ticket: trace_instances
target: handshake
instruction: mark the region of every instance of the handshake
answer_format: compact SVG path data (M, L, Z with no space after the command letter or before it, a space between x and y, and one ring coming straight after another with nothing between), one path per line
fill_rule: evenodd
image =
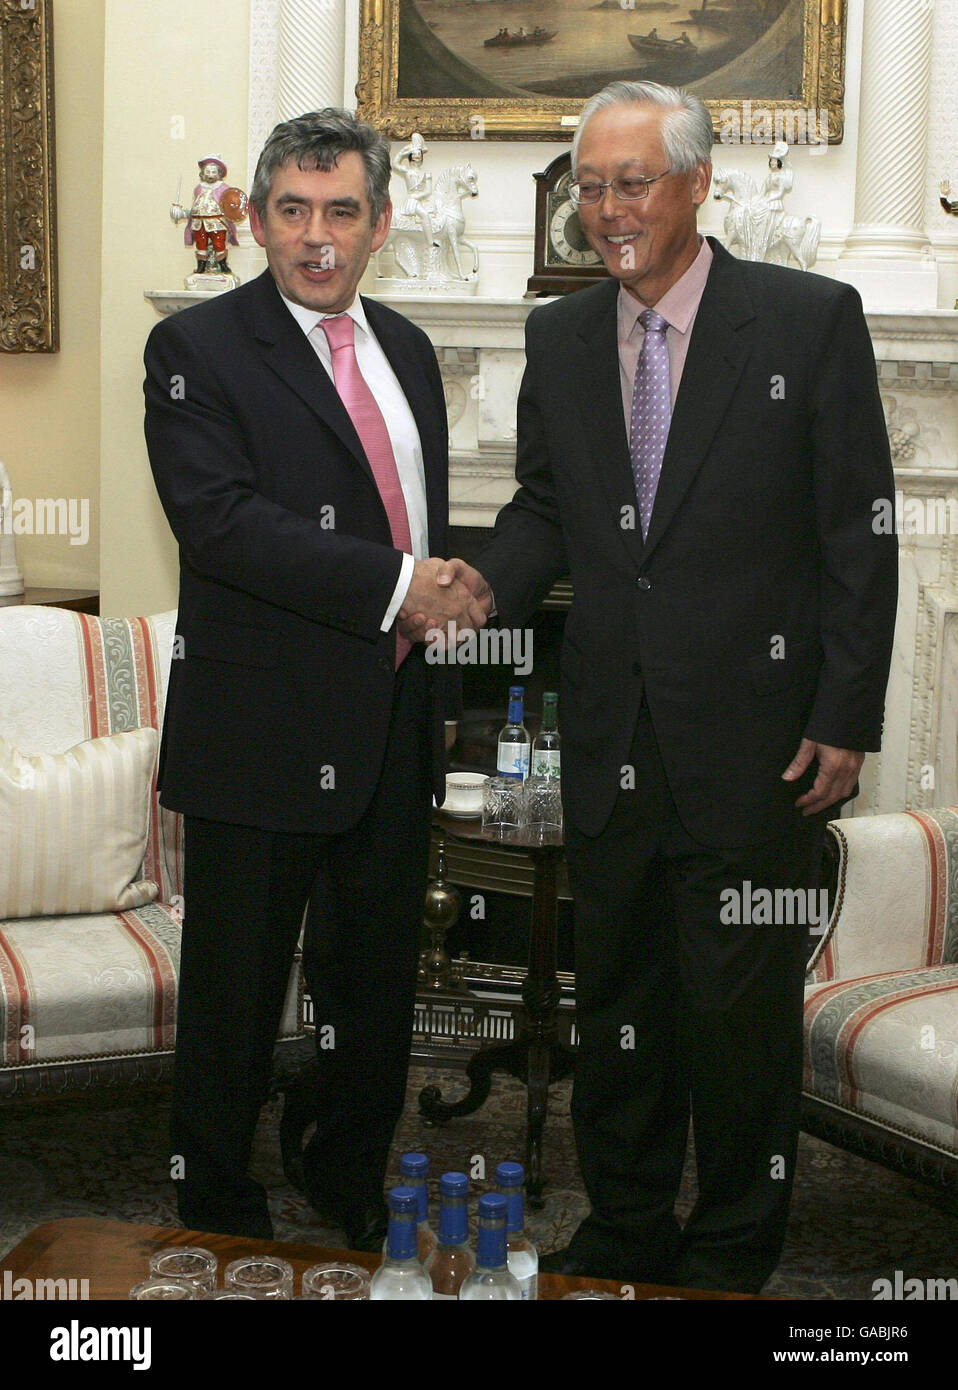
M399 631L410 641L424 641L428 632L434 630L447 630L449 622L456 622L457 635L476 631L485 625L493 606L492 590L481 574L461 559L455 558L447 560L432 557L426 560L416 561L412 578L398 615Z

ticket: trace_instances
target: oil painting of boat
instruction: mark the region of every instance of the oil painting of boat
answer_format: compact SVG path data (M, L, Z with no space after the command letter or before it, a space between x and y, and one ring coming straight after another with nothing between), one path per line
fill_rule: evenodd
M521 27L516 32L511 32L505 27L501 28L497 34L484 40L484 47L520 47L528 45L541 45L549 42L555 38L558 31L548 31L538 26L531 31L527 32Z
M359 0L367 39L360 51L359 107L385 128L392 123L400 136L410 128L450 138L475 138L475 122L480 116L484 138L567 138L583 103L612 80L651 80L683 86L710 104L718 127L724 110L745 103L794 110L827 107L830 139L843 129L843 99L831 76L842 70L836 56L844 55L845 25L825 24L825 0L732 0Z
M668 39L660 38L654 30L645 35L628 34L629 43L645 58L673 62L676 58L683 59L698 53L698 47L690 40L685 32L679 37Z

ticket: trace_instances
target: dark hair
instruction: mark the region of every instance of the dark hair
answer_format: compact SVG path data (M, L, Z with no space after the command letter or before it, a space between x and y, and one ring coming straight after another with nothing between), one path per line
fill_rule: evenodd
M330 171L342 154L354 151L362 156L366 172L366 189L375 222L388 202L390 175L390 153L388 141L372 127L344 109L328 107L278 124L269 135L258 160L249 199L261 217L265 216L266 203L276 169L294 160L300 169Z

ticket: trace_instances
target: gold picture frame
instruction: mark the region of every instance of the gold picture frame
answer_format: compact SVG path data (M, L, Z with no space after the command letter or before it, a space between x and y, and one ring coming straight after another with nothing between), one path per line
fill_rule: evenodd
M720 63L715 72L739 73L740 90L704 96L722 143L841 143L844 131L845 0L685 0L685 4L651 4L644 0L532 0L523 8L510 1L513 25L526 13L544 18L581 11L576 30L577 53L606 24L616 24L635 49L628 27L642 28L658 18L669 34L684 24L703 39L658 60L644 54L641 76L692 88L707 86L711 71L691 82L681 76L695 64L687 55L692 48L703 64L723 43L720 24L728 24L726 48L733 49L748 22L748 5L767 27L737 50L733 63ZM477 26L502 30L505 5L471 0L362 0L359 79L356 89L359 115L393 138L407 138L415 130L434 139L570 140L585 99L614 77L630 75L628 69L599 71L537 81L537 93L521 94L513 82L505 95L501 83L464 60L464 52L476 57L488 46ZM591 89L556 95L544 94L549 86L586 87L590 77L596 79ZM775 82L776 61L785 92L748 92L749 85L767 88ZM627 12L586 22L585 12L601 8ZM771 50L776 28L789 45L778 54ZM639 41L659 43L657 22ZM754 52L754 71L749 79L749 54ZM443 29L458 29L443 42ZM548 35L547 27L536 24L536 31ZM732 138L737 124L740 140ZM447 88L460 94L442 95Z
M0 0L0 251L0 351L11 353L59 351L59 335L57 293L52 0Z

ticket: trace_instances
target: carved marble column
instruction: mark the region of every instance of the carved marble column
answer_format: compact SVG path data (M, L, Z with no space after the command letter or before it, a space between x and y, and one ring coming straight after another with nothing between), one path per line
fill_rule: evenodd
M937 271L924 224L933 8L926 0L868 0L864 20L855 222L835 273L858 287L869 309L937 308Z
M280 0L278 69L277 120L284 120L325 106L342 104L345 37L345 0Z
M247 188L251 186L257 159L269 133L278 122L328 105L342 106L346 16L346 0L249 0L250 51L249 72L249 138ZM265 261L252 236L248 222L239 228L240 272L245 280L262 269Z

